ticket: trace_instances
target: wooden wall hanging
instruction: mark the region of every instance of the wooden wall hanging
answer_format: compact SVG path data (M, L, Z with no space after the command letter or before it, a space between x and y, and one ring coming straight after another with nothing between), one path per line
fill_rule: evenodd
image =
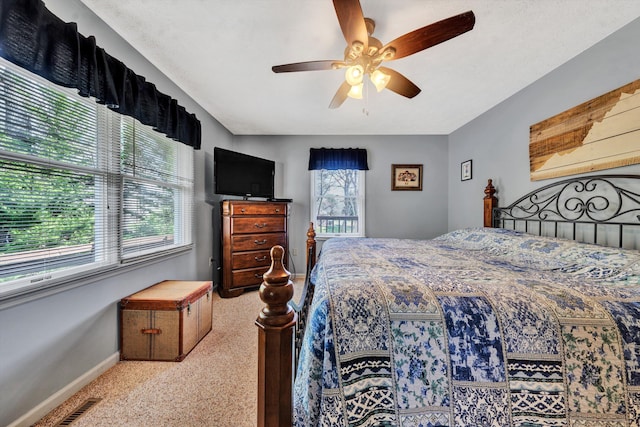
M529 147L531 180L533 181L606 169L640 163L640 79L635 81L531 126Z

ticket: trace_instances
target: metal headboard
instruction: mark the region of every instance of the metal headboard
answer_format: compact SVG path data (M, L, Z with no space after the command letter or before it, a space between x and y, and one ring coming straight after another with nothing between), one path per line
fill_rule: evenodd
M533 191L506 207L493 208L492 223L493 227L515 229L534 234L566 238L611 246L640 248L640 175L593 175L572 178L552 183Z

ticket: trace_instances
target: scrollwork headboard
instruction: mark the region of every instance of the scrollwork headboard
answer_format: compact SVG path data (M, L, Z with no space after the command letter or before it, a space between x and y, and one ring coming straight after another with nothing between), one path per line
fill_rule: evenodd
M528 193L507 207L493 207L492 226L519 230L534 234L566 238L609 246L640 248L640 175L591 175L572 178L552 183Z

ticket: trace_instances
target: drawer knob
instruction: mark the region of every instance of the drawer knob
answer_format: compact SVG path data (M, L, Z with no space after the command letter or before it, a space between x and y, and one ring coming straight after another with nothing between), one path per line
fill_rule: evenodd
M277 207L275 210L276 213L279 213L280 211L279 207L278 209Z
M265 255L261 257L254 257L254 260L257 261L265 261L267 258L267 256Z
M267 239L262 239L264 240L254 240L254 244L259 245L265 245L263 244L267 243Z
M254 276L257 278L263 278L263 276L264 275L260 274L255 273Z
M245 208L241 208L241 212L244 213L246 212L246 209Z
M261 223L263 224L256 223L254 224L256 228L263 228L267 226L267 223Z

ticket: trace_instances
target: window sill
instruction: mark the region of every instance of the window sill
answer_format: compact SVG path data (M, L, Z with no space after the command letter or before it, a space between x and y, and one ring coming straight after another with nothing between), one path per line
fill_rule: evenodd
M334 235L316 235L315 239L318 241L325 241L332 238L362 238L367 237L363 235L345 234L336 234Z
M89 271L51 281L43 285L24 286L15 289L4 291L0 288L0 310L8 308L39 299L54 295L61 292L80 287L114 276L124 274L130 271L149 266L186 253L192 251L192 246L188 245L162 254L152 258L148 258L119 265L106 267L102 269Z

